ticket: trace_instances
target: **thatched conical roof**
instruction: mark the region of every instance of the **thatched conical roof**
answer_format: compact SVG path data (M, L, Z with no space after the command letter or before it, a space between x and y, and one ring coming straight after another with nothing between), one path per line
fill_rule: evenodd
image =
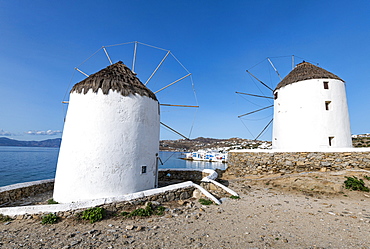
M131 94L138 94L142 96L146 96L155 100L157 99L154 93L143 84L129 68L120 61L107 67L103 69L98 72L91 75L87 78L73 86L71 93L75 92L80 93L86 94L91 88L95 94L100 88L104 94L108 94L110 90L116 91L120 93L124 96L127 96Z
M326 70L307 62L302 62L295 67L277 86L275 89L276 90L287 85L300 81L311 79L336 79L340 80L344 82L343 80L336 75Z

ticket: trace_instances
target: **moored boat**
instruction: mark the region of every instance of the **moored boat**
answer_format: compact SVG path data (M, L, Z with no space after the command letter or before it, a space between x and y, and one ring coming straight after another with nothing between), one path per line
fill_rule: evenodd
M190 160L200 161L215 162L223 162L223 163L227 162L227 153L222 152L215 150L200 150L191 152L188 153L184 153L185 157L181 159Z

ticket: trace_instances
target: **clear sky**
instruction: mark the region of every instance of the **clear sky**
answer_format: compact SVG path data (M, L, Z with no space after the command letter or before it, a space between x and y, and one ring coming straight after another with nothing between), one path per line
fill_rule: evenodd
M170 50L192 75L157 95L161 103L195 105L199 102L200 108L162 108L163 122L186 135L191 134L191 138L199 137L228 138L233 137L254 138L272 118L272 109L242 118L237 116L266 106L270 101L237 95L236 91L258 94L272 94L245 72L248 69L274 89L279 80L266 58L270 58L283 77L292 69L291 55L295 55L295 64L304 60L315 63L345 80L351 121L352 134L369 133L370 114L369 84L370 74L370 1L299 1L185 0L151 1L147 0L123 1L37 1L0 0L0 135L19 140L42 140L61 136L67 105L60 102L68 99L68 90L84 77L73 69L103 46L135 41ZM136 74L144 82L167 52L138 45ZM182 68L177 66L173 56L169 57L147 87L155 91L165 81L165 85L187 74ZM115 62L120 60L132 67L133 44L106 48ZM109 65L108 61L102 50L81 66L89 75ZM182 138L162 128L161 139L175 139ZM271 140L271 128L260 139ZM196 92L196 100L193 96L192 81Z

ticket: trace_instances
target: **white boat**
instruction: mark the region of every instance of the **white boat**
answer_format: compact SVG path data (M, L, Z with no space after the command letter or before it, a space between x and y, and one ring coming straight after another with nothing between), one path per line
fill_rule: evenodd
M199 150L194 152L184 153L186 157L182 159L189 160L203 161L214 162L227 162L227 153L216 151L218 150Z

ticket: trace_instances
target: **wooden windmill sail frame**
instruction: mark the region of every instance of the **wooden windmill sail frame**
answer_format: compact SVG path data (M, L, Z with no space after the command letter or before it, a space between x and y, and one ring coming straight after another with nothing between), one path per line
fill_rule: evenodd
M135 73L135 71L138 49L138 45L141 45L155 49L165 51L166 53L153 71L150 75L148 79L143 84L146 86L155 75L169 56L172 56L175 61L183 68L186 73L185 75L169 83L163 87L153 92L155 94L156 94L180 82L186 78L190 79L196 105L175 104L165 103L159 105L162 106L181 108L199 108L198 102L194 88L194 83L192 78L192 74L188 70L177 58L170 50L165 49L155 46L136 41L132 41L134 42L129 42L111 45L101 47L81 63L73 69L86 77L90 77L88 73L83 71L80 67L101 51L103 51L110 65L114 64L108 51L109 48L131 44L135 45L134 46L133 50L132 67L131 71ZM160 122L162 126L163 126L170 131L188 140L191 135L195 120L196 116L196 111L194 116L188 137L184 135L168 125ZM70 87L73 78L73 74L70 82L68 88ZM67 104L70 102L65 100L61 102ZM64 97L65 99L67 95L67 91Z
M257 94L247 93L237 91L236 94L245 95L260 98L271 99L275 99L274 93L274 89L273 89L260 79L251 72L251 69L258 65L264 61L267 60L269 64L275 72L281 82L282 78L277 68L272 61L271 57L267 57L262 61L258 63L254 66L247 70L246 71L250 76L266 88L268 89L271 94L270 96L261 95ZM272 107L274 107L274 105L268 105L270 106L265 106L262 108L254 110L244 114L238 116L238 118L242 118L242 117L254 114L258 112L266 110ZM267 124L261 131L253 140L257 140L260 136L262 136L267 129L273 122L273 118L271 118ZM293 70L295 66L295 56L291 54L292 70ZM283 56L281 57L285 57L287 56Z

